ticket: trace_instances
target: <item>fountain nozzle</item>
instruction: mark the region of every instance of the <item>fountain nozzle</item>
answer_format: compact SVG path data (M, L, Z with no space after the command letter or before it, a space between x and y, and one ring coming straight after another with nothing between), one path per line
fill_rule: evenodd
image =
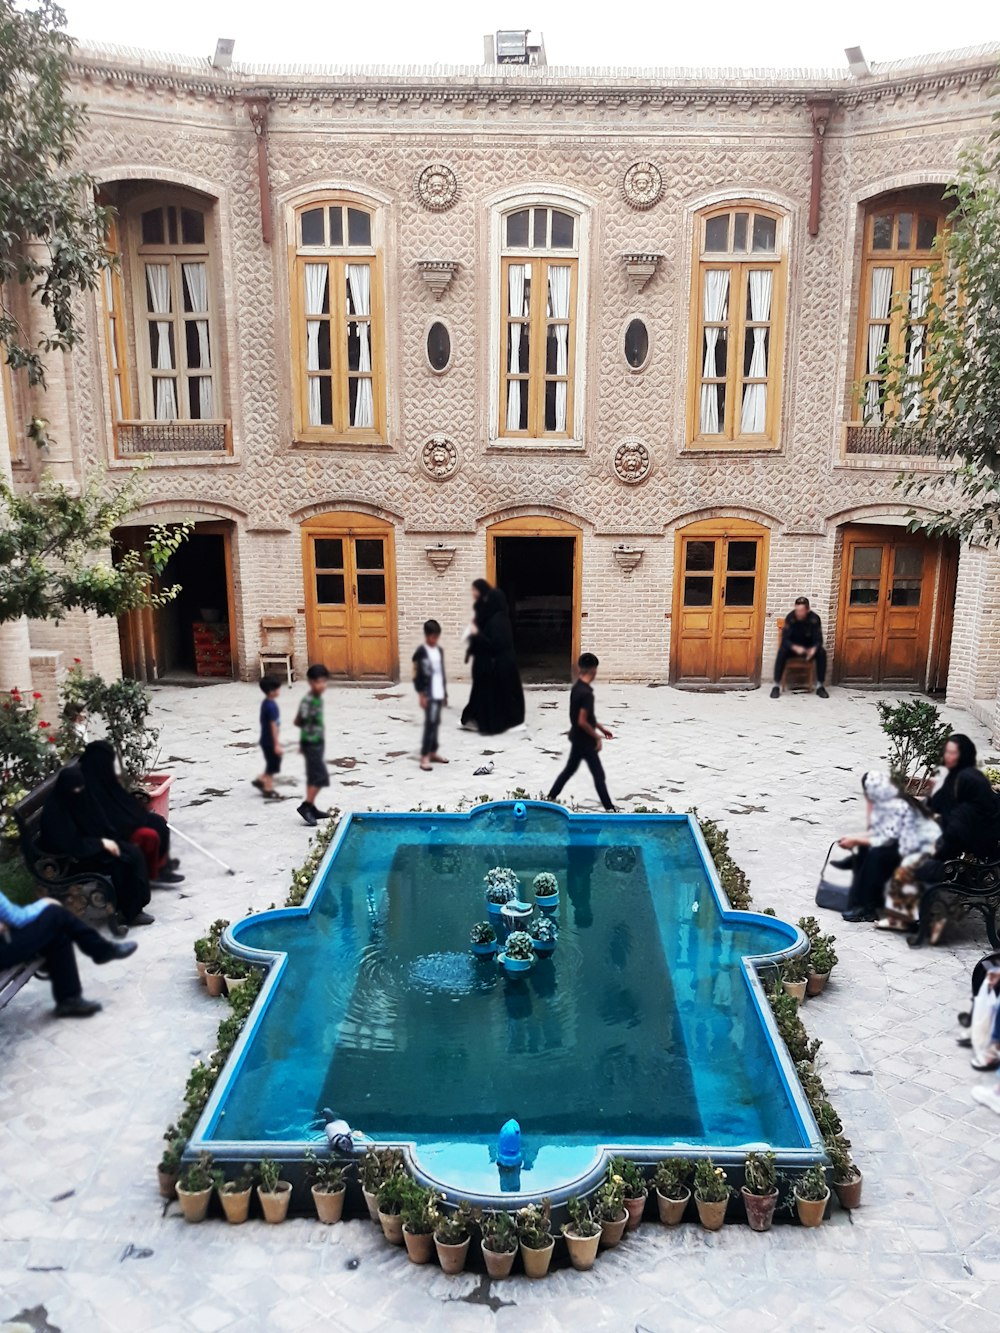
M518 801L514 803L513 812L513 816L515 820L526 820L527 808L523 801Z
M497 1162L499 1166L510 1168L518 1167L522 1164L521 1139L521 1131L518 1122L514 1119L509 1119L501 1128L499 1135L497 1149Z

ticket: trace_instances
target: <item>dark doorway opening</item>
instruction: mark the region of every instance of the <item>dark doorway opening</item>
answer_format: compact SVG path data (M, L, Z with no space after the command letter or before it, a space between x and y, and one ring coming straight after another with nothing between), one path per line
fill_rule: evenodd
M565 682L571 678L573 634L574 537L533 537L497 536L496 540L496 579L509 604L516 654L523 679L530 683Z

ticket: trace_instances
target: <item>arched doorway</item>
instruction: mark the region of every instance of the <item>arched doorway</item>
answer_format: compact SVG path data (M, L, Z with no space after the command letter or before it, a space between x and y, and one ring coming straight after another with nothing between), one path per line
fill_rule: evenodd
M676 685L691 687L744 687L759 684L765 608L769 530L751 521L734 518L716 518L687 525L676 533L671 678Z
M582 529L566 521L547 516L534 515L507 519L487 528L487 579L505 593L510 609L515 651L523 678L530 683L566 682L572 678L573 665L580 653L580 592L582 573Z
M330 511L311 518L302 524L302 535L308 652L310 663L323 663L336 679L389 680L398 674L394 548L394 531L391 523L363 513Z

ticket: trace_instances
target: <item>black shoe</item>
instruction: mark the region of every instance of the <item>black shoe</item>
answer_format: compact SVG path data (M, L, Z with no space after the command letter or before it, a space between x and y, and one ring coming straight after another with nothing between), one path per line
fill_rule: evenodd
M332 811L322 811L313 805L312 807L312 812L317 820L327 819L332 817Z
M185 876L174 871L166 868L159 872L152 882L153 886L170 886L184 882Z
M956 1043L960 1048L969 1049L972 1047L972 1041L971 1037L960 1037L956 1039Z
M830 861L829 865L833 868L840 870L848 870L853 868L854 864L854 857L850 856L842 859Z
M138 947L136 941L124 941L120 942L108 941L105 953L100 957L93 960L97 965L102 965L112 961L126 958L134 954Z
M774 685L770 693L770 698L775 699L780 698L781 691L780 686Z
M263 799L271 801L283 801L288 798L274 790L262 792Z
M314 808L308 802L304 802L297 808L297 812L308 826L312 827L316 827L318 822Z
M102 1010L102 1006L99 1002L86 999L81 995L57 1004L54 1011L55 1016L61 1018L65 1017L82 1018L90 1017Z
M870 913L864 909L860 908L856 908L842 913L842 919L847 922L854 923L861 922L872 918Z
M251 785L264 793L265 790L263 782L260 778L256 778L252 780Z
M822 684L817 687L816 694L818 698L825 699L829 699L829 694Z
M109 922L109 930L112 936L117 938L121 938L128 934L128 923L123 915L119 911Z
M143 910L137 913L128 923L130 927L150 925L154 923L155 919L151 914Z

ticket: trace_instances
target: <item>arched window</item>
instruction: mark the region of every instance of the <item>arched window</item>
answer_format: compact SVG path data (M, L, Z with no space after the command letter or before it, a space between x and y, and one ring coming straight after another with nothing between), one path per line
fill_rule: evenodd
M926 314L934 286L937 259L935 245L948 212L939 192L919 191L874 201L866 210L864 229L864 255L860 296L856 377L862 391L861 418L865 424L879 424L895 407L882 401L887 361L902 358L917 383L922 373ZM908 417L919 412L919 394L916 390L905 406Z
M500 364L499 437L518 439L565 439L573 437L576 390L577 292L581 218L576 214L556 206L517 206L501 216Z
M377 242L377 211L353 200L328 198L308 203L296 210L292 272L297 435L303 439L321 442L366 440L381 441L384 433L384 388L380 257Z
M778 445L781 352L786 254L785 219L774 211L754 203L729 203L699 213L695 228L695 269L696 317L693 321L692 354L694 370L690 410L690 441L696 445L766 447Z

